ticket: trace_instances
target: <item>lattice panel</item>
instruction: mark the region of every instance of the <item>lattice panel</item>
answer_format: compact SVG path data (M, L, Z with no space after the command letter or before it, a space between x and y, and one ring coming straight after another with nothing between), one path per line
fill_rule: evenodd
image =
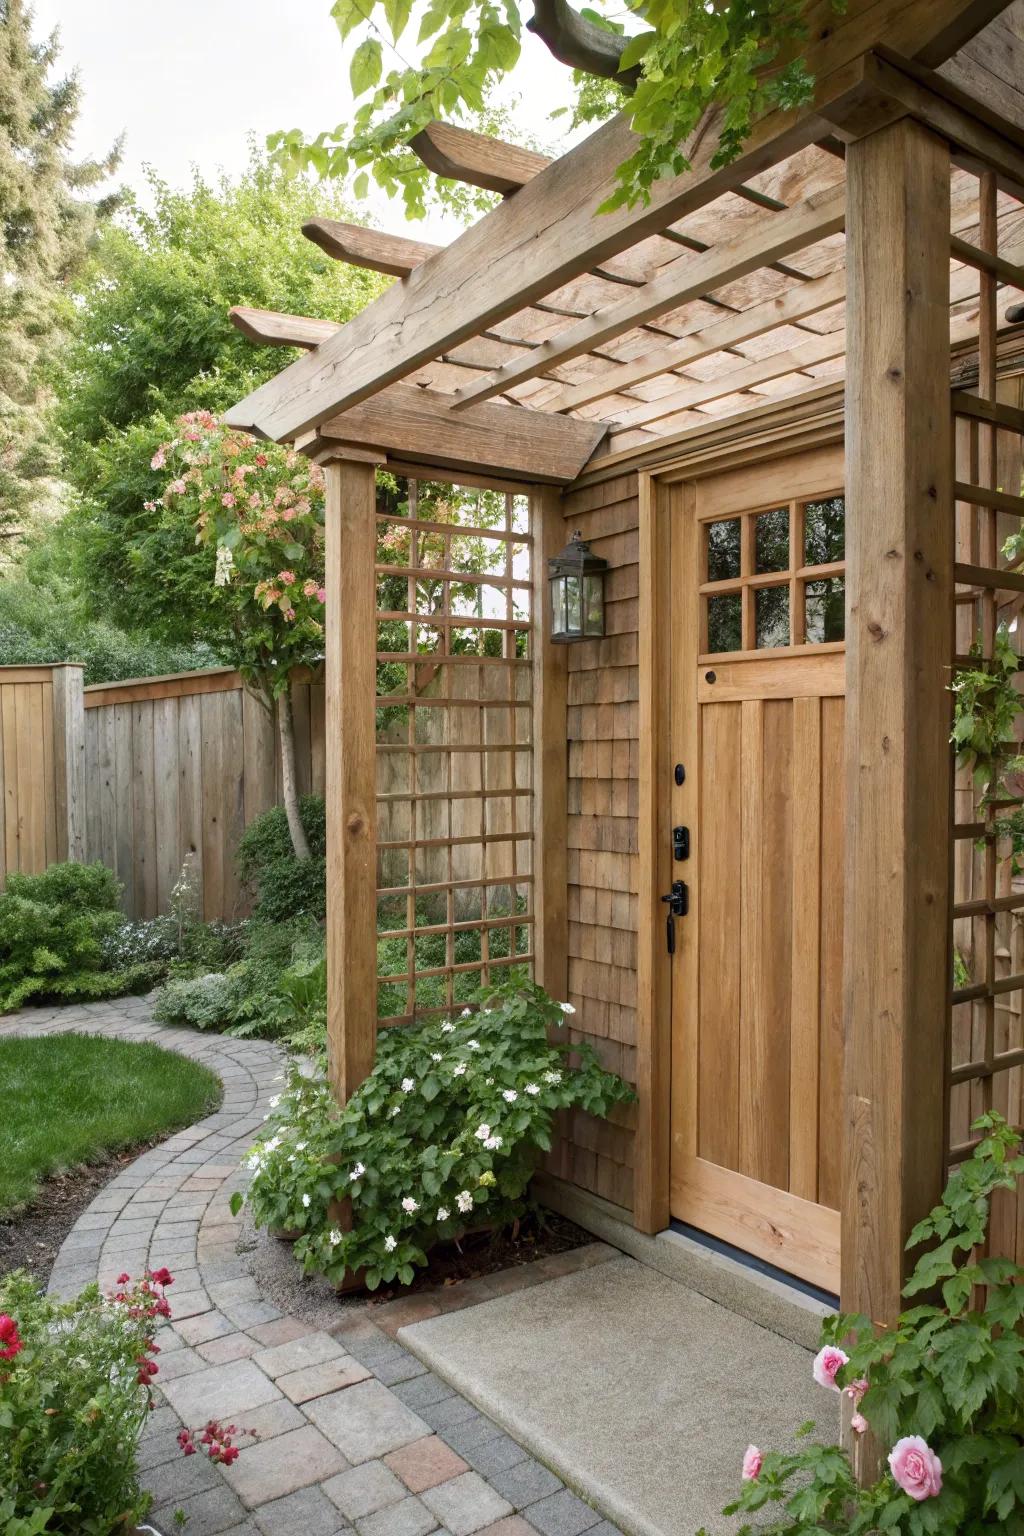
M531 634L532 572L529 498L511 493L400 479L378 488L377 600L378 1014L381 1024L404 1024L449 1011L467 1000L478 986L512 970L529 971L533 957Z
M1024 882L1018 874L1013 838L1020 839L1022 778L1012 768L1017 742L1007 743L1003 768L995 788L977 780L968 767L957 768L954 786L953 952L954 980L949 1077L949 1146L951 1163L968 1155L972 1144L971 1125L978 1115L993 1107L1018 1126L1024 1117ZM1024 411L1005 402L1006 389L996 389L996 334L1001 296L994 265L981 262L978 275L980 319L979 370L976 394L954 394L956 567L954 676L962 682L967 672L996 670L1001 646L1024 652L1024 575L1019 561L1004 554L1005 540L1021 530L1024 513L1021 484ZM1009 1197L994 1204L992 1246L1003 1253L1022 1250L1022 1215ZM980 176L979 250L997 256L996 189L994 176ZM1018 714L1011 731L1020 742L1024 717Z

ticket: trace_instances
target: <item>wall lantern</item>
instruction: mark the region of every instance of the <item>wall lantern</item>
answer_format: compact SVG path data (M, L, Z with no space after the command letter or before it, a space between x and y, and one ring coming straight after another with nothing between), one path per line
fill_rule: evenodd
M567 643L604 636L604 583L608 562L592 552L577 530L564 550L548 560L551 601L551 640L556 643Z

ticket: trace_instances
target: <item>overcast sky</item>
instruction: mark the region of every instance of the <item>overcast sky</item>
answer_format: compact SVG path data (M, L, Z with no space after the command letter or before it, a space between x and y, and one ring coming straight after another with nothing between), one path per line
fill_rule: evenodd
M100 154L124 129L127 139L120 180L139 187L144 162L175 186L186 183L193 163L210 176L220 168L236 174L247 161L247 137L254 134L262 145L268 131L297 127L314 134L347 118L351 108L346 57L330 14L330 0L34 0L37 34L60 25L63 69L79 68L85 95L75 150L79 155ZM529 39L517 75L522 99L521 120L544 142L554 142L558 130L547 122L547 113L567 96L567 75L541 45ZM381 197L366 207L373 224L399 232L410 232L402 207ZM417 227L427 238L450 239L458 228L435 216Z

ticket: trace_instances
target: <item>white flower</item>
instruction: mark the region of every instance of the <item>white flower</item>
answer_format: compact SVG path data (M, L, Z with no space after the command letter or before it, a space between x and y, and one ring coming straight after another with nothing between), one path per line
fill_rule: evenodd
M453 1070L453 1077L459 1077L465 1075L467 1068L465 1061L457 1064Z
M307 1145L308 1144L304 1141L296 1143L296 1151L300 1152L305 1150Z
M308 1193L303 1193L301 1198L303 1207L308 1208L311 1202L310 1197Z
M329 1241L332 1246L338 1246L342 1240L342 1234L340 1230L336 1229L332 1229L329 1234Z
M518 1097L517 1091L513 1089L505 1089L502 1095L506 1102L512 1103L516 1101Z
M275 1136L266 1142L264 1150L267 1152L273 1152L280 1146L281 1142L279 1136Z
M464 1190L457 1195L456 1202L458 1208L460 1212L465 1213L471 1210L473 1206L473 1197L470 1192Z
M576 1010L575 1006L567 1002L559 1002L559 1007L564 1014L569 1015L575 1014Z
M435 1053L431 1053L431 1060L436 1063L442 1061L442 1053L438 1052L433 1052Z
M415 1079L407 1077L401 1081L401 1088L403 1092L408 1093L412 1091L415 1087Z
M365 1166L359 1161L350 1173L349 1181L354 1182L361 1178L366 1172Z
M535 1083L528 1083L525 1087L525 1092L532 1096L538 1095L541 1091L539 1086Z
M247 1168L251 1170L258 1170L262 1165L262 1160L259 1152L253 1151L249 1156L246 1163Z
M394 1236L390 1235L385 1238L384 1245L386 1251L391 1252L397 1247L397 1241Z
M551 1084L556 1084L561 1081L562 1075L559 1071L549 1071L544 1074L545 1080L546 1081Z
M467 1042L469 1049L474 1050L479 1050L480 1048L479 1042L475 1039L472 1039Z
M440 1207L437 1212L437 1221L441 1223L445 1222L449 1219L450 1213L447 1207Z
M491 1134L491 1128L489 1124L485 1123L481 1123L478 1127L474 1134L476 1138L482 1141L486 1141Z
M461 1017L466 1018L471 1016L471 1009L467 1007L462 1010Z
M281 1095L275 1095L268 1101L270 1109L276 1109L279 1105L281 1101Z
M484 1145L487 1150L498 1150L502 1145L502 1137L499 1135L491 1135L484 1141Z
M389 1118L393 1118L399 1114L401 1106L396 1104L389 1109Z
M214 583L218 587L223 587L229 584L234 564L234 559L232 550L224 544L218 544L216 554L216 563Z
M446 1022L441 1025L441 1032L447 1034L453 1032L455 1029L455 1025L450 1022Z
M414 1213L419 1207L417 1201L411 1197L404 1197L401 1203L403 1210L410 1214Z
M487 1086L493 1085L494 1081L493 1075L484 1079Z
M293 1153L289 1155L287 1160L289 1164L293 1164L296 1160L295 1154Z

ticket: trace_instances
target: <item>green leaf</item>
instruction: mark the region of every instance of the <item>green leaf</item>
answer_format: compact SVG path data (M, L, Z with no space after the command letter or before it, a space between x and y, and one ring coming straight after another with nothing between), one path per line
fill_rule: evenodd
M384 13L394 41L397 42L403 33L412 13L412 0L383 0Z
M236 1190L232 1194L230 1198L229 1205L232 1215L237 1217L244 1204L244 1196L241 1192Z
M373 37L365 39L354 52L350 66L350 81L353 93L357 98L378 84L382 73L382 49L379 41Z

